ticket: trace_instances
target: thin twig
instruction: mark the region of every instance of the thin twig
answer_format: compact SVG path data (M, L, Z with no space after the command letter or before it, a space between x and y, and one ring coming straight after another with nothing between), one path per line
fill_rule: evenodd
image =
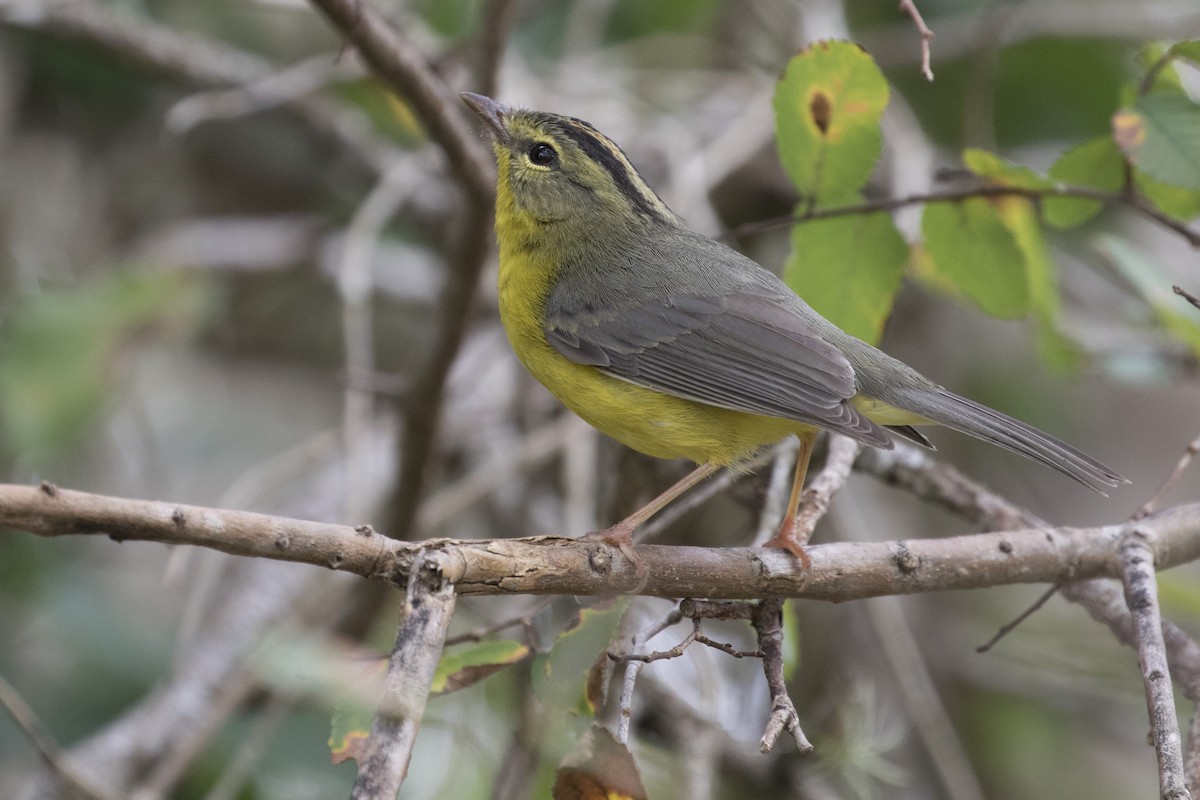
M900 0L899 8L901 12L905 13L911 17L921 37L921 73L929 81L934 81L934 75L931 69L931 50L930 46L935 37L934 32L927 27L913 0Z
M1200 451L1200 436L1198 436L1187 445L1183 454L1180 458L1172 472L1153 496L1132 515L1131 519L1136 521L1144 518L1157 510L1162 501L1177 484L1192 461Z
M1124 192L1109 192L1086 187L1060 184L1047 188L1036 188L987 184L959 189L913 194L896 198L885 198L837 208L811 209L802 214L779 217L738 226L719 237L723 240L739 238L778 226L896 209L912 205L942 202L955 202L977 197L993 197L1016 196L1037 199L1049 197L1074 197L1093 200L1110 205L1123 205L1133 209L1178 234L1194 247L1200 247L1200 231L1193 230L1183 223L1163 213L1136 194L1130 195Z
M1173 288L1174 293L1182 297L1195 307L1200 309L1200 298L1177 285L1176 284Z
M995 645L1012 631L1040 609L1057 593L1061 587L1057 585L1052 585L1029 606L1014 619L1002 626L992 638L984 644L977 647L976 652L981 654L990 651Z
M813 751L813 746L807 739L800 725L798 714L787 690L784 674L783 641L783 600L779 598L765 598L758 603L751 621L757 633L767 685L771 696L772 708L760 742L760 752L767 753L772 750L781 734L786 731L793 737L802 755Z
M411 572L394 647L387 666L382 698L359 762L359 769L352 792L352 800L394 800L405 778L435 671L440 658L455 605L454 579L458 572L444 554L422 551L418 556L418 567Z
M33 710L19 693L7 680L0 676L0 704L37 752L39 756L53 774L75 792L93 800L108 800L112 796L99 787L93 785L75 770L57 744L46 730Z
M676 645L668 650L645 653L618 653L607 650L607 656L611 661L618 662L638 661L644 663L680 657L692 643L699 643L720 651L735 658L762 657L762 652L758 650L746 651L735 649L732 644L716 641L703 634L702 618L693 618L693 630ZM647 642L652 636L642 638Z
M519 625L523 628L528 636L534 619L544 610L555 601L555 597L551 596L539 599L529 611L519 616L510 618L447 638L443 647L448 647L467 642L478 642L503 630Z
M1165 800L1180 800L1192 797L1187 790L1183 764L1182 742L1177 719L1159 608L1155 573L1154 552L1148 541L1150 533L1134 528L1123 538L1120 548L1120 564L1127 605L1132 615L1139 659L1146 695L1153 744L1157 755L1161 798Z

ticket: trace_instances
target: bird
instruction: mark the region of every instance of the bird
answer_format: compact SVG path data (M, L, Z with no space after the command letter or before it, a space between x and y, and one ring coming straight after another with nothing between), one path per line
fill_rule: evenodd
M498 166L495 226L499 248L499 313L514 352L528 371L573 412L605 434L642 453L665 459L687 458L699 466L645 506L609 528L589 534L616 546L645 574L632 546L632 533L651 516L720 468L740 465L764 447L796 434L800 443L787 511L777 533L765 546L782 548L808 564L795 522L815 436L825 429L875 448L893 448L896 436L932 448L919 426L938 425L978 438L1046 465L1099 493L1128 481L1105 464L1045 432L938 385L904 363L844 331L818 313L775 274L735 250L688 228L649 186L619 146L589 123L573 117L512 107L469 91L460 97L485 125Z

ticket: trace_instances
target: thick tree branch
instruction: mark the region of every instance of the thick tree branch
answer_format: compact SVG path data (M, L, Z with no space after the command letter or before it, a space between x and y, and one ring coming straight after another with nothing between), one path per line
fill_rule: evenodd
M431 540L415 543L394 540L369 530L234 511L108 497L60 489L47 484L37 487L0 484L0 524L46 536L97 532L118 540L141 540L204 546L233 554L307 563L406 586L411 565L420 549L443 552L460 567L459 594L607 594L634 582L634 567L606 544L553 536L487 540ZM642 594L669 597L741 598L771 596L843 601L875 596L1022 583L1050 583L1118 575L1117 547L1135 522L1094 528L1036 528L945 538L866 543L842 542L809 547L812 569L806 574L787 553L769 549L638 546L650 571ZM1200 558L1200 503L1172 508L1136 522L1137 529L1151 532L1155 563L1163 569Z

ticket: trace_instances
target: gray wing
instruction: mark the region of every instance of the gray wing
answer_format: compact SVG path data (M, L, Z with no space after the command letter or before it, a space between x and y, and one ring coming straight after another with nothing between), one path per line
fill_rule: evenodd
M706 297L674 295L631 306L573 311L550 303L545 326L546 339L557 351L575 363L592 365L611 375L651 389L703 403L761 415L790 419L829 429L877 447L892 447L888 432L862 415L848 400L856 393L854 368L837 348L813 334L800 314L777 299L755 291L755 287L744 287L728 294Z

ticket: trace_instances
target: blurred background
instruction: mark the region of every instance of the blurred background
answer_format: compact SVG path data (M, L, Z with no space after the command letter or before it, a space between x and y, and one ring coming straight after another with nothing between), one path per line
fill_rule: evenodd
M465 199L410 108L368 73L318 12L298 0L0 1L0 480L361 524L404 538L576 534L614 521L650 483L668 483L688 466L645 460L590 432L523 372L510 352L495 311L495 254L464 280ZM673 209L706 235L790 213L796 198L775 156L771 95L784 64L801 46L829 36L859 41L883 67L893 90L873 197L930 191L971 145L1044 170L1069 146L1106 133L1149 42L1200 37L1200 11L1194 2L920 2L935 39L932 84L921 77L919 36L893 3L689 0L375 0L449 86L587 119L619 143ZM800 760L786 741L769 757L756 754L768 702L759 667L706 651L643 672L632 748L651 797L1152 797L1157 784L1136 657L1077 607L1056 599L987 655L974 651L1043 591L1034 586L792 608L796 700L816 754ZM396 596L316 569L88 537L47 539L0 534L0 673L62 746L111 771L139 772L151 798L314 798L347 793L355 768L330 764L326 739L345 664L390 650ZM943 385L1049 430L1115 467L1134 482L1105 499L1030 463L954 434L933 433L940 457L1055 524L1120 523L1155 491L1200 427L1197 351L1168 333L1129 272L1200 292L1200 259L1181 237L1144 219L1111 209L1079 230L1051 237L1064 305L1061 327L1082 355L1069 366L1040 359L1027 323L998 320L917 280L906 281L882 346ZM405 797L542 798L583 723L537 695L524 663L430 704ZM896 539L970 532L969 524L856 474L816 539ZM752 538L766 474L748 477L660 535L664 543L745 544ZM548 647L570 607L529 598L463 600L455 633L532 615L500 635ZM0 716L0 796L17 796L39 770L39 758L17 726ZM953 746L938 754L925 745L904 676L928 673ZM1161 576L1165 614L1200 633L1198 571L1189 566ZM787 226L740 238L735 244L770 268L787 258ZM905 236L919 238L919 206L896 213ZM1200 495L1200 470L1190 472L1172 500ZM715 626L714 636L750 646L745 629ZM671 605L654 600L638 611L651 622ZM661 650L681 636L677 628L652 643ZM181 685L204 700L188 706Z

